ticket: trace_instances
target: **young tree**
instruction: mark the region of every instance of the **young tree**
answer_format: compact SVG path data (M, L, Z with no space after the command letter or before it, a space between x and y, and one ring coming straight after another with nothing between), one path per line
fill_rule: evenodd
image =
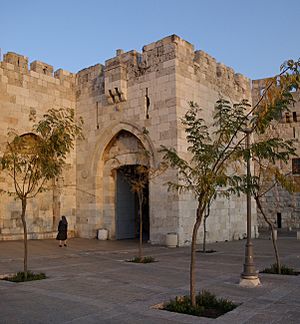
M149 171L148 167L144 165L137 165L132 168L124 167L120 169L125 179L129 185L131 189L131 191L137 195L138 204L139 234L139 244L138 257L141 262L143 259L143 208L146 199L145 195L145 191L148 185L149 181L148 175Z
M142 262L144 257L143 248L143 216L144 218L143 209L144 205L146 201L147 197L145 197L146 188L148 187L149 181L160 175L165 169L164 165L162 162L157 168L153 168L144 164L137 165L132 168L122 168L120 169L124 175L125 179L129 184L132 192L136 194L138 199L138 204L139 226L139 244L138 259ZM149 154L146 152L142 152L140 155L142 156L142 160L147 160L145 159Z
M67 155L74 147L75 138L83 138L82 131L83 120L80 118L76 121L73 109L50 109L37 124L34 125L31 133L19 135L15 132L10 132L8 138L13 138L7 144L5 153L1 160L1 170L7 174L13 181L13 190L0 190L20 200L22 205L21 218L23 227L24 241L24 278L27 279L28 266L27 263L28 256L27 235L26 209L28 200L37 196L37 194L49 189L47 185L50 180L60 175L63 169Z
M190 108L181 120L185 129L190 157L189 161L180 157L175 149L163 147L164 159L168 162L169 166L176 169L178 173L177 181L169 181L168 188L180 192L189 192L193 194L197 202L196 216L192 232L190 274L190 297L192 306L196 306L195 287L195 273L196 241L198 230L200 226L206 209L212 198L222 186L226 189L221 191L226 194L250 191L249 182L245 181L246 185L242 188L243 177L238 174L233 175L231 169L239 169L240 163L248 160L256 147L262 158L275 159L280 156L280 152L276 153L281 148L279 139L271 139L265 143L261 143L246 149L242 144L246 136L244 131L250 129L250 133L264 134L272 121L280 118L282 113L294 100L290 91L299 87L299 70L300 62L289 60L282 67L281 73L270 81L256 104L252 108L246 100L232 106L227 100L221 99L217 102L215 111L213 128L209 129L204 120L199 117L200 111L197 104L190 102Z
M293 179L289 174L285 174L277 165L271 164L266 161L260 161L258 156L257 158L256 156L255 161L257 165L257 169L256 174L253 178L254 181L252 189L252 194L255 200L258 209L262 215L264 220L268 225L270 229L271 233L272 244L274 249L275 258L277 267L277 273L280 274L281 272L281 264L277 245L277 241L275 235L275 228L274 223L270 220L265 211L262 204L261 199L277 185L280 185L289 192L293 192L297 189L297 185L294 183ZM293 155L295 150L293 146L285 148L287 157Z
M203 119L199 117L200 111L196 103L190 102L190 108L181 120L185 128L188 145L187 149L191 156L189 161L185 160L178 155L175 149L163 147L164 159L171 167L176 169L178 173L178 180L168 182L169 189L177 191L180 193L188 192L192 193L197 202L196 216L192 232L190 269L190 297L192 306L196 306L195 276L196 242L198 230L208 206L220 187L225 187L234 185L237 181L238 176L231 172L238 162L235 156L235 149L240 146L243 141L243 137L238 137L238 131L246 126L245 112L248 107L248 103L244 101L231 107L228 101L222 99L217 102L214 118L214 129L210 130ZM224 189L223 194L228 193Z

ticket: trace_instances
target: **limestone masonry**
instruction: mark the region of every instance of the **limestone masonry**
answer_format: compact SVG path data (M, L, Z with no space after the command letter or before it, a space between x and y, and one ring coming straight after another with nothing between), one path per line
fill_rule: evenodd
M4 154L8 128L15 128L20 134L29 132L33 124L50 108L74 108L77 114L83 117L85 141L77 141L76 149L69 156L64 174L53 182L53 190L42 194L29 202L27 211L28 229L31 238L55 237L58 221L61 215L67 215L71 235L90 238L96 237L98 229L107 229L109 239L136 238L137 211L135 198L118 171L121 166L141 164L138 152L143 148L150 152L146 165L156 168L160 162L159 149L161 145L175 148L183 156L187 155L185 135L179 119L187 111L189 101L196 101L202 109L204 120L211 121L214 105L221 95L235 102L245 99L252 100L251 81L243 75L239 74L202 51L195 51L193 45L175 35L173 35L143 47L142 54L134 50L125 53L118 49L115 57L107 60L104 65L98 64L82 70L75 74L60 69L54 72L51 65L38 61L31 62L29 69L27 57L10 52L5 55L0 63L0 157ZM152 244L164 244L167 233L177 233L179 245L189 244L195 213L195 202L192 196L168 192L165 183L177 175L171 170L161 176L149 181L145 211L145 232ZM229 199L220 198L213 204L208 222L208 241L221 241L243 238L246 232L246 198L233 196ZM22 237L22 228L20 216L21 204L6 195L0 195L0 240L18 239ZM299 195L291 197L285 193L280 192L280 199L274 211L274 194L266 198L266 203L270 205L269 212L277 220L280 212L282 226L299 226ZM289 122L281 122L282 136L298 137L299 105L295 120L291 114ZM257 220L254 203L252 207L253 235L257 234ZM10 180L0 176L0 187L11 186ZM259 91L260 81L253 81L253 91ZM199 238L203 235L200 229Z

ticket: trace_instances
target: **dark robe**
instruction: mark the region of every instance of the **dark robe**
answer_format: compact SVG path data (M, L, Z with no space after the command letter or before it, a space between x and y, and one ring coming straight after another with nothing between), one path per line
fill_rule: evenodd
M61 240L63 241L67 239L67 234L68 224L62 220L59 222L58 229L58 233L56 239L57 240Z

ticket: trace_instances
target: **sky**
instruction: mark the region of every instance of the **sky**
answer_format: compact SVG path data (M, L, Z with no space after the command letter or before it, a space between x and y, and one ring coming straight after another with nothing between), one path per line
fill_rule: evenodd
M252 79L257 79L272 76L279 72L280 65L287 59L298 59L300 55L299 27L300 7L300 0L106 0L13 0L0 0L0 36L1 60L4 53L11 51L27 56L30 62L37 60L53 65L55 70L61 68L75 73L82 69L98 63L105 64L105 60L114 57L117 49L142 51L143 46L159 40L169 35L175 34L193 44L196 50L203 50L221 62Z

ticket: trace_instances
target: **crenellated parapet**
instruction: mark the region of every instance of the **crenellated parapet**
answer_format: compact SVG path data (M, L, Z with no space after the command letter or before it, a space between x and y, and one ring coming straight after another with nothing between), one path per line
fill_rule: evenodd
M35 78L56 83L55 78L67 86L76 85L82 93L84 86L95 92L104 93L108 104L113 104L126 101L128 96L127 91L129 86L144 81L144 77L154 72L156 77L160 77L166 75L177 74L200 83L205 83L225 94L235 94L232 96L247 95L250 90L250 80L241 74L237 73L231 68L219 62L208 54L201 50L194 50L194 46L176 35L171 35L160 40L144 46L141 53L134 51L125 52L122 50L117 50L116 57L110 59L105 62L105 66L98 64L80 71L76 74L60 69L54 72L53 66L40 61L33 61L28 69L28 57L11 52L4 55L4 59L0 66L5 70L13 71L22 75L29 75Z
M30 70L33 71L37 72L37 73L46 75L51 76L53 76L53 66L50 65L46 63L39 61L33 61L30 65Z
M154 71L158 69L164 67L161 65L165 62L172 60L176 58L180 60L186 59L186 55L190 55L192 57L194 46L182 39L176 35L171 35L160 40L156 42L144 46L143 49L142 60L145 64L145 66L149 67L149 71Z
M227 66L222 63L215 61L217 60L202 50L195 51L194 59L195 75L199 81L203 80L217 87L227 95L230 93L234 92L240 95L245 95L250 94L251 85L250 83L250 79L246 77L239 73L235 73L235 72L232 68Z
M59 69L54 72L54 78L58 79L62 81L66 81L70 82L75 83L76 75L76 74L70 72L62 69Z
M159 77L175 73L175 59L181 60L185 60L187 55L189 55L192 61L194 46L175 35L171 35L151 44L143 46L142 54L134 50L124 53L123 50L117 50L116 57L110 59L105 62L105 95L109 104L113 104L125 101L127 100L127 90L128 86L145 81L144 77L152 73L155 73L155 77ZM190 49L187 51L187 47Z
M2 67L11 70L18 71L22 73L28 73L28 57L12 52L9 52L5 54L4 53Z
M44 62L38 61L36 60L30 63L30 68L28 68L29 62L28 57L13 52L9 52L4 54L2 63L0 61L0 67L7 73L2 73L7 76L8 80L13 83L15 79L21 81L24 79L24 76L30 77L34 80L42 80L39 82L41 85L41 81L48 82L54 84L61 84L63 83L69 87L71 83L75 84L75 79L76 75L65 70L59 69L54 72L53 66ZM23 82L17 82L16 85L23 86ZM46 86L46 83L43 84Z
M210 86L219 92L234 99L243 96L248 98L251 90L250 80L241 74L237 73L231 68L223 64L218 62L212 57L203 51L199 50L195 51L194 46L176 35L171 35L160 40L144 46L141 54L135 51L125 52L121 50L117 50L116 57L110 59L105 62L105 67L104 71L105 79L105 93L108 103L111 104L126 101L127 95L127 87L136 83L143 82L145 77L151 73L155 73L155 78L176 73L186 78Z

